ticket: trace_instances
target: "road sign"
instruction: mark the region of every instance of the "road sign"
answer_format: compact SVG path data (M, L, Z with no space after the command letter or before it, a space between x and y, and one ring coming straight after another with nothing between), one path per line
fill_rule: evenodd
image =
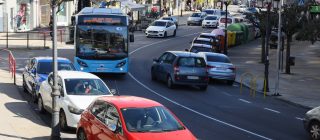
M299 1L298 4L300 6L304 5L304 0L297 0Z

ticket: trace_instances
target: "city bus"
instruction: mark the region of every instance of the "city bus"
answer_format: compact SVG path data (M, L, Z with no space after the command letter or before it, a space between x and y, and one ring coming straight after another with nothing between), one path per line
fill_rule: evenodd
M75 51L74 64L77 69L81 71L96 73L116 73L125 74L128 72L129 62L129 53L128 55L129 41L133 43L133 35L129 36L128 28L129 24L128 16L122 13L121 8L104 8L84 7L75 17L75 24L74 39Z

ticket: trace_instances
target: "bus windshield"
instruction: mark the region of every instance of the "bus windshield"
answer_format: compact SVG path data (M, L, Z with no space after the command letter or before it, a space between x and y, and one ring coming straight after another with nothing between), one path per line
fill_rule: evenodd
M127 27L123 26L104 26L94 25L90 26L86 25L79 25L78 27L77 25L76 46L76 54L79 58L86 59L108 59L115 60L122 59L128 56L128 46L127 35L128 37Z

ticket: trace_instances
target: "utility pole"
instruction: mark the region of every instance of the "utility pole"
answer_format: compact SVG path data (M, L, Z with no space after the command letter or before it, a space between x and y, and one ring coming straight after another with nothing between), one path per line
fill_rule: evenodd
M265 66L264 83L264 91L269 92L269 80L268 76L269 72L268 73L269 67L269 46L270 30L270 25L269 20L270 22L270 16L271 2L268 2L267 7L268 5L267 10L267 19L268 23L267 21L266 32L266 43L265 48L266 46L265 52L266 50L265 59Z
M58 82L57 75L58 70L57 65L57 42L57 16L56 18L57 5L56 0L52 0L52 10L53 26L53 35L52 44L53 48L52 52L53 58L53 78L52 95L52 106L53 110L52 117L51 129L52 127L51 136L51 140L61 140L60 136L59 117L59 109L57 103L58 98L60 94L58 87L57 80Z
M281 19L282 21L281 16L282 16L281 14L283 2L283 0L281 0L281 2L280 6L278 10L279 10L278 13L279 11L278 15L279 13L278 29L278 37L277 52L277 64L276 69L277 67L277 73L275 85L275 91L274 95L277 96L281 95L279 93L279 85L280 79L279 81L280 75L280 48L282 48L281 41L282 43L282 32L281 30L282 26Z
M227 19L228 12L227 8L229 4L227 0L225 0L224 3L226 7L225 18L225 30L224 45L224 54L227 55L228 55L228 49L227 46L228 48L227 39L227 34L228 36L227 32L227 28L228 18Z

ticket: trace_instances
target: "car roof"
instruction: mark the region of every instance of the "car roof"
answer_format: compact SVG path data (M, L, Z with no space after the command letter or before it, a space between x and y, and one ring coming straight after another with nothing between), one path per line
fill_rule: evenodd
M58 75L63 79L100 79L100 78L93 74L85 72L77 71L58 71Z
M169 52L179 57L201 57L199 54L191 52L183 51L166 51Z
M196 44L192 44L191 47L191 48L194 47L199 47L212 48L212 46L206 44L202 44L194 43Z
M202 33L199 35L212 36L216 37L217 36L213 33Z
M193 40L195 40L208 41L208 42L212 40L208 38L197 37Z
M201 54L208 56L216 56L229 57L224 54L211 52L200 52L197 54L203 55Z
M159 106L163 106L163 105L155 101L148 99L140 97L134 96L102 96L104 97L99 97L98 100L107 102L112 104L116 106L121 109L122 108L141 108L150 107Z
M53 58L48 56L46 57L34 57L34 59L35 59L39 62L52 62L53 60ZM70 60L66 58L59 57L58 56L57 61L62 62L72 62Z

